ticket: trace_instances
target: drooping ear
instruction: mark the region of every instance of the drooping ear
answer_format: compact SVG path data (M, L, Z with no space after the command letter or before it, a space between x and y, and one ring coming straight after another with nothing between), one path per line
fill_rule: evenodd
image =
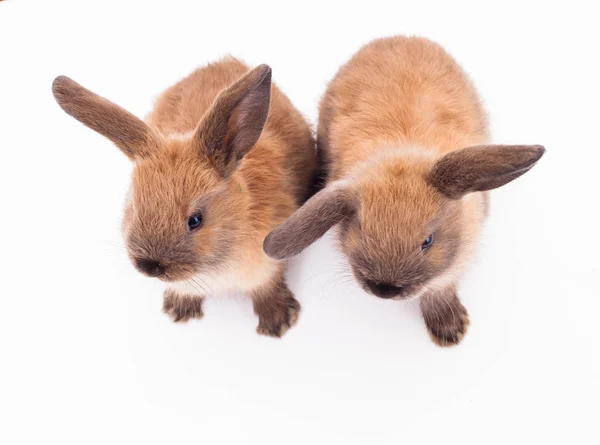
M53 94L57 102L65 112L92 129L108 138L132 160L148 155L152 150L155 143L150 128L140 119L112 102L88 90L66 76L59 76L54 81L52 87Z
M246 74L235 83L221 92L199 125L196 133L196 137L202 149L211 159L216 167L225 177L234 171L238 162L248 153L258 140L262 132L269 112L271 89L271 68L266 65L261 65Z
M458 199L470 192L490 190L501 186L519 177L532 168L545 152L544 147L539 145L517 145L513 146L495 145L467 147L450 153L436 162L429 176L429 182L448 198Z
M344 186L334 183L319 192L310 199L300 208L283 224L272 231L264 240L263 249L268 256L274 259L286 259L295 256L321 237L334 225L352 213L354 208L350 191Z

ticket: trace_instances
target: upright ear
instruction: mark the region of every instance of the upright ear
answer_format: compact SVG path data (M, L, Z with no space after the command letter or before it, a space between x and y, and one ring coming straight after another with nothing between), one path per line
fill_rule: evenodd
M248 153L258 140L262 132L269 112L271 89L271 68L266 65L261 65L246 74L234 84L221 92L210 109L204 117L197 130L196 137L202 148L212 160L216 168L226 177L234 171L238 162Z
M545 152L544 147L539 145L519 145L513 146L489 145L471 147L449 153L436 162L429 176L429 182L448 198L458 199L470 192L490 190L501 186L517 178L532 168Z
M264 241L263 248L266 254L273 259L285 259L290 258L298 254L322 236L334 225L353 212L353 201L348 189L338 184L334 183L319 192L310 199L300 208L283 224L271 232Z
M90 128L108 138L132 160L149 154L154 146L154 141L150 128L141 120L112 102L88 90L66 76L59 76L53 82L52 89L55 99L64 111Z

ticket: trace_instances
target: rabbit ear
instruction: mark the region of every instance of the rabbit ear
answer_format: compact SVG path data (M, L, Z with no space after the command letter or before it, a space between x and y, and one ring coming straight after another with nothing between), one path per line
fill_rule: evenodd
M108 138L133 161L136 157L148 156L155 144L150 128L140 119L108 100L88 90L66 76L59 76L53 81L52 89L55 99L64 111L90 128Z
M334 183L319 192L310 199L300 208L283 224L271 232L264 241L263 248L266 254L273 259L285 259L290 258L298 254L322 236L334 225L353 212L352 198L348 189L338 183Z
M216 168L221 172L223 176L227 176L234 171L238 162L248 153L258 140L262 132L269 112L271 89L271 68L266 65L261 65L246 74L234 84L221 92L200 124L196 132L196 137L205 153L211 158Z
M501 186L515 179L530 170L542 156L545 151L544 147L539 145L517 145L513 146L495 145L471 147L449 153L436 162L429 176L429 182L448 198L457 199L470 192L490 190Z

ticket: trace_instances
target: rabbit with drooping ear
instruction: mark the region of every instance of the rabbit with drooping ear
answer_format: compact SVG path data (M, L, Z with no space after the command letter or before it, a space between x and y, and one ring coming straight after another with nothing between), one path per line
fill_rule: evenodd
M407 299L420 297L420 304L427 329L435 343L445 346L460 343L469 323L467 312L457 297L457 284L462 271L472 256L487 209L487 191L504 185L530 170L545 152L542 146L511 146L489 145L487 119L477 94L469 79L457 64L439 45L422 38L408 38L399 36L374 41L366 45L343 66L330 84L321 102L317 146L324 161L329 184L265 239L264 248L269 256L279 259L293 257L320 237L331 227L338 224L338 237L357 280L366 291L382 298Z
M123 225L128 253L137 269L145 275L163 280L166 284L164 311L177 322L202 317L202 299L208 296L236 293L250 294L259 320L258 333L279 337L295 323L301 307L286 285L284 277L286 263L266 256L261 246L267 233L284 221L307 197L310 181L316 168L316 155L311 131L307 123L286 97L271 82L271 69L264 64L252 70L236 59L228 58L199 69L163 93L145 122L65 77L58 77L53 84L54 96L64 111L114 142L135 164Z

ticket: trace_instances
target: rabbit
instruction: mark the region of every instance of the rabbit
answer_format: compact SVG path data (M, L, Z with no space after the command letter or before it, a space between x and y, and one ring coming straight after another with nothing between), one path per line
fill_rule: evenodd
M474 86L458 64L441 46L424 38L396 36L372 41L360 49L339 71L329 85L320 104L317 145L327 178L327 184L284 223L269 234L264 243L265 252L273 259L288 259L299 253L336 224L339 241L356 280L365 291L383 299L409 300L418 298L426 327L433 341L440 346L457 345L466 333L469 323L468 313L457 295L458 280L473 254L488 207L488 191L512 181L532 168L545 152L544 147L537 145L489 145L487 117Z
M251 297L259 321L257 333L280 338L297 320L301 306L285 282L286 261L270 259L262 250L264 236L288 218L308 197L310 182L317 166L314 136L307 122L281 91L271 83L271 68L264 64L251 70L239 60L228 57L198 69L160 95L152 111L144 121L64 76L55 78L52 89L54 97L65 112L110 140L134 163L131 187L124 212L123 229L128 255L137 269L143 274L166 282L163 309L176 323L203 317L202 302L206 297L230 294L245 294Z

